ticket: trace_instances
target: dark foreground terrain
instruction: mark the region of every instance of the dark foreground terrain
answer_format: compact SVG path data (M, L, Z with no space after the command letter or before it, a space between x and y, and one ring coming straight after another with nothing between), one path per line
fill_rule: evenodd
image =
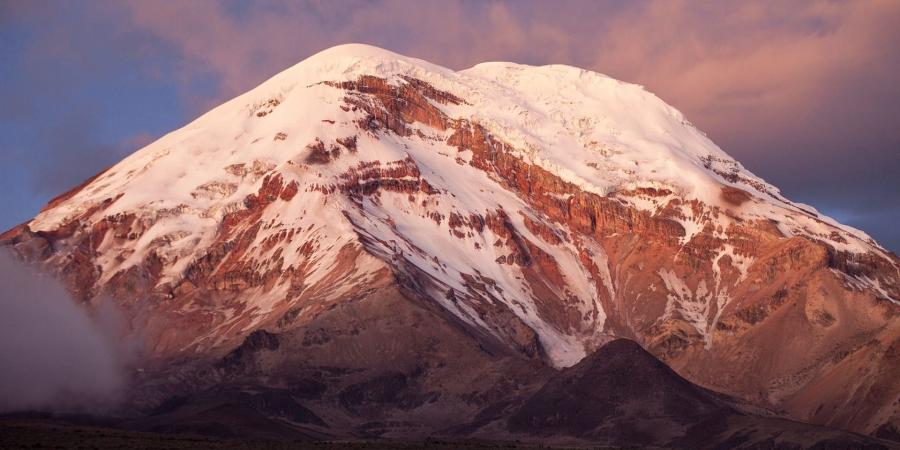
M550 446L539 443L469 441L429 439L419 442L385 441L307 441L303 440L285 441L226 439L190 434L164 434L133 431L101 426L75 424L53 419L19 418L2 418L0 422L0 448L5 449L216 449L240 450L259 449L280 449L365 450L385 450L389 449L412 450L424 449L435 450L461 449L466 450L501 449L567 449L584 448L597 449L662 448L658 447L616 447L596 445L572 446ZM888 443L880 444L873 442L837 440L832 442L819 442L808 447L821 450L839 450L897 448ZM776 449L798 448L768 441L750 444L737 442L722 443L714 448Z
M324 379L315 395L305 395L308 390L264 388L243 382L259 376L252 368L267 360L270 365L280 356L290 355L290 336L281 336L278 353L259 346L242 345L240 355L225 358L242 369L226 383L222 374L216 386L177 397L147 413L109 418L69 415L23 414L0 416L0 448L292 448L427 449L460 448L607 448L750 449L900 449L898 443L788 420L749 410L734 399L691 384L631 340L614 340L572 367L554 373L532 372L530 379L522 373L517 390L503 384L503 377L497 377L495 397L489 397L475 414L464 408L455 409L447 387L431 401L413 402L441 384L433 372L425 369L414 375L366 379L330 394L342 379ZM436 419L418 417L426 411L447 419L442 424ZM270 374L289 373L271 369ZM445 384L455 379L447 374ZM459 369L456 379L467 372ZM296 381L285 386L302 386Z
M131 431L99 426L80 425L46 419L0 419L0 449L195 449L199 448L239 450L250 449L274 449L370 450L402 449L407 450L430 449L458 449L475 450L490 449L565 448L515 443L500 443L430 440L419 443L395 442L357 442L279 441L224 439L188 434L163 434ZM604 449L614 447L591 447Z

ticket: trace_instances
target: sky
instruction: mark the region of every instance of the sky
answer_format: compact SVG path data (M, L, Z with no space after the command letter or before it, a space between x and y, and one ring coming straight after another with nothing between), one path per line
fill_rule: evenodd
M350 42L367 43L458 70L486 61L510 61L535 65L559 63L582 67L642 85L681 111L717 144L759 176L781 188L786 197L811 205L844 223L863 229L889 250L900 250L900 0L752 1L566 1L339 0L253 1L0 0L0 230L31 219L48 200L220 103L251 88L280 71L327 47Z

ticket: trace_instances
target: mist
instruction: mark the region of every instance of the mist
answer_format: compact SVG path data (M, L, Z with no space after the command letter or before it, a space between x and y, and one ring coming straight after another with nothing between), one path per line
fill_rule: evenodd
M109 310L90 315L87 308L75 302L60 283L46 274L42 274L18 261L0 248L0 412L31 410L59 412L91 412L112 407L124 384L124 375L115 335L112 315Z

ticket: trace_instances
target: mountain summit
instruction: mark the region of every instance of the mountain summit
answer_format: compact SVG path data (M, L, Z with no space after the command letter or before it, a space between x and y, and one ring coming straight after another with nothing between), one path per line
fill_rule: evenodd
M277 373L297 382L297 372L336 395L351 415L374 417L370 405L381 401L429 411L436 424L444 420L427 405L449 395L474 413L500 396L489 387L464 394L461 386L408 391L448 358L462 358L489 372L481 382L501 383L502 374L548 373L574 365L614 338L630 338L692 382L797 419L869 433L897 433L898 411L900 260L864 234L789 199L725 153L670 106L641 87L576 67L485 63L458 72L367 45L350 44L318 53L144 148L53 201L31 221L1 235L0 243L62 277L81 302L111 296L127 311L131 329L147 342L147 360L159 367L186 359L250 373ZM372 377L346 375L337 385L312 375L312 367L363 371Z

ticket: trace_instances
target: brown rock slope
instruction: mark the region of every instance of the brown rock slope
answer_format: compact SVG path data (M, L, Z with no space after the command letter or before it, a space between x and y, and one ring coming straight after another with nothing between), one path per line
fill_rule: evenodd
M375 438L422 439L464 422L492 404L511 402L532 392L555 371L537 361L525 359L494 340L466 326L432 304L400 293L396 288L383 288L355 302L344 303L322 314L318 321L277 334L258 332L250 335L241 346L217 361L173 369L164 380L156 377L134 396L143 401L152 395L175 400L150 408L150 416L130 422L126 426L152 431L204 431L204 427L221 422L215 414L223 407L238 408L268 417L283 427L293 428L295 436L371 439Z
M759 417L736 411L734 400L691 384L633 342L623 339L610 342L575 366L559 372L521 355L463 325L440 308L388 288L357 302L345 304L323 314L315 325L300 327L280 335L257 331L233 352L210 365L181 368L167 374L167 381L146 388L171 398L141 418L123 421L117 426L135 430L174 433L197 433L230 438L290 440L334 439L418 441L428 439L518 442L560 445L607 445L617 447L718 448L893 448L889 442L779 419Z

